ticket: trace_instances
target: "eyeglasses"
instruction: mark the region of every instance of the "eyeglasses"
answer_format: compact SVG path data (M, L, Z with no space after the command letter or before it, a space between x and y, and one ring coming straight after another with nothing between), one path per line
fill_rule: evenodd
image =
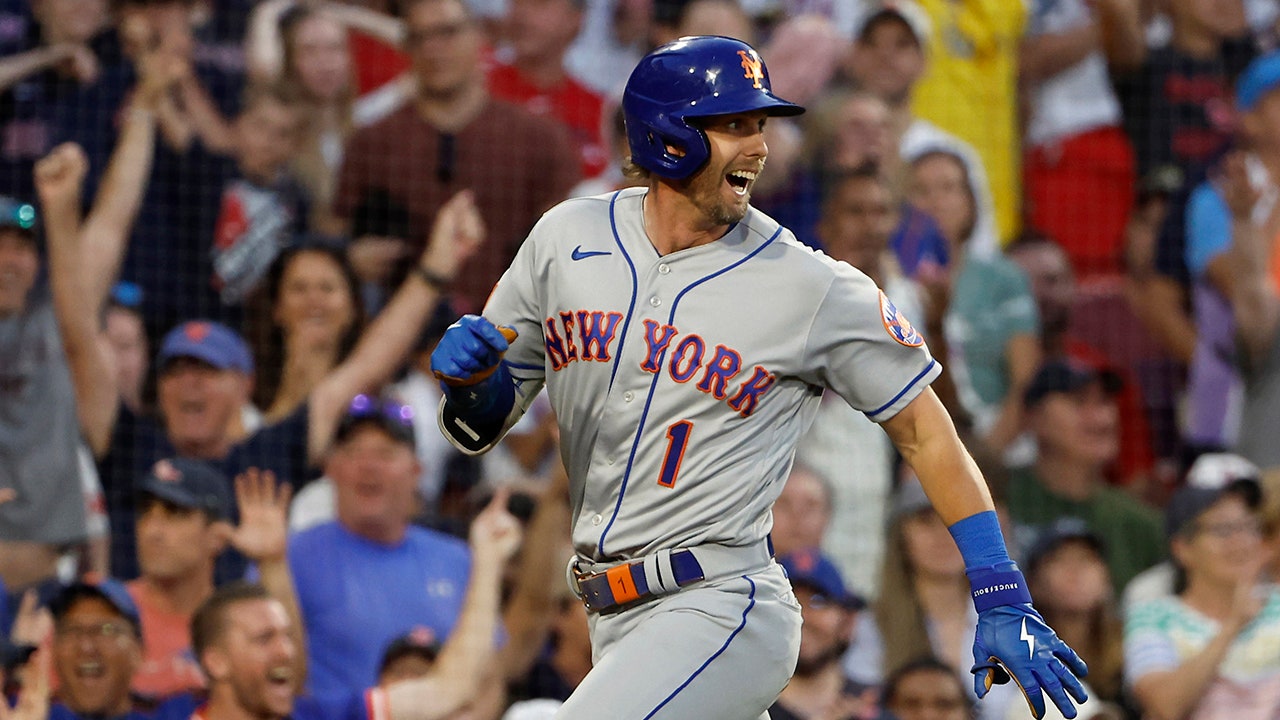
M36 224L37 214L35 209L31 204L21 203L8 197L0 197L0 216L5 216L8 224L15 225L22 230L32 230Z
M99 623L79 624L65 624L57 627L56 632L58 639L79 641L85 639L107 641L133 635L129 625L113 621L104 621Z
M414 417L414 412L410 406L364 394L360 394L354 397L346 412L348 422L366 419L375 419L380 416L387 418L399 425L412 429Z

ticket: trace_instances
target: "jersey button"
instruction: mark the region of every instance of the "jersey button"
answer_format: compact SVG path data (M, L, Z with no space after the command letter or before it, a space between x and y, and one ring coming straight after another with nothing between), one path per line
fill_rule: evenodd
M634 397L634 393L631 391L626 391L623 395L623 399L628 403L633 401Z
M592 517L591 521L594 526L599 526L603 522L603 518L601 514L597 514Z
M653 307L657 307L661 305L661 301L658 297L654 296L649 299L649 304Z
M665 275L671 272L670 266L664 263L659 265L658 268L659 273Z

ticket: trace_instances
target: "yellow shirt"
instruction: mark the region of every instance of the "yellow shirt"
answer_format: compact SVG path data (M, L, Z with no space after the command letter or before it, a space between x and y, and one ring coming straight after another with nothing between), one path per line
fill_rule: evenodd
M1018 46L1028 16L1023 0L920 0L920 4L929 15L933 28L926 72L914 89L912 112L969 142L981 156L990 184L1001 242L1009 241L1019 230L1021 207L1021 152L1017 115L1017 68Z

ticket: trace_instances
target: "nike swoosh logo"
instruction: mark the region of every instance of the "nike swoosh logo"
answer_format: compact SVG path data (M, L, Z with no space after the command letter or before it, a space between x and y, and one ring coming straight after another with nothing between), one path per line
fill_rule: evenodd
M571 255L572 260L577 261L596 256L611 255L611 251L583 251L581 245L578 245L573 251Z
M1020 639L1027 643L1029 650L1029 658L1034 657L1034 636L1027 632L1027 618L1024 617L1022 622Z

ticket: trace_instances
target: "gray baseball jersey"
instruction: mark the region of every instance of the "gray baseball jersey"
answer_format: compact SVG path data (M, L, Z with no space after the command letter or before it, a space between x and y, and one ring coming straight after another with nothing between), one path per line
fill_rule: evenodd
M505 356L526 404L544 383L560 424L563 459L572 481L575 548L583 558L600 561L642 556L657 550L715 543L740 547L763 539L771 527L770 509L789 470L798 438L808 429L824 388L830 388L875 421L893 417L941 372L922 339L865 274L801 245L791 233L754 208L719 241L660 257L647 238L642 223L643 187L564 202L541 219L496 287L483 314L495 324L515 326L520 335Z
M590 616L594 667L556 717L697 718L704 720L762 718L790 678L799 651L800 611L782 569L770 560L764 541L772 523L770 510L792 463L795 446L813 418L824 388L830 388L875 421L893 417L941 372L919 335L863 273L802 246L792 234L753 208L718 241L659 257L642 227L644 188L564 202L543 216L496 287L484 311L489 321L519 330L505 358L517 385L518 402L508 425L545 385L560 424L562 456L571 480L575 549L588 570L678 547L712 554L711 547L753 559L740 567L708 574L707 580L620 612Z

